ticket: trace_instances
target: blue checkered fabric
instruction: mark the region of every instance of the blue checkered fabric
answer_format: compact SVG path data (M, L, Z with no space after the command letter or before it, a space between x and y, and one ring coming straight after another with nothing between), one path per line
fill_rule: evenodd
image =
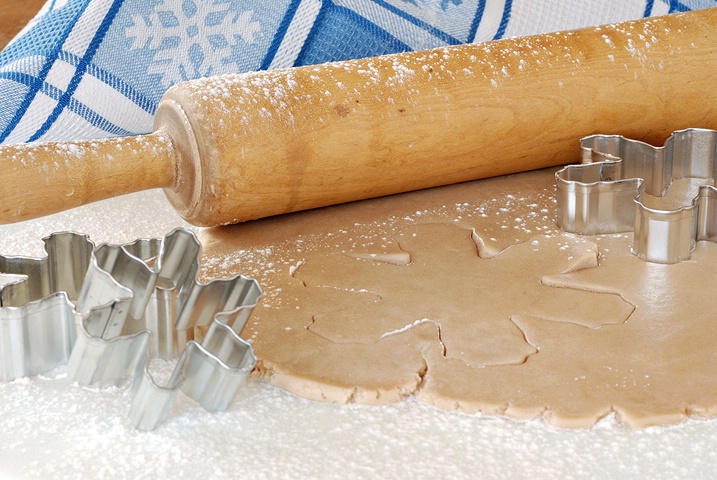
M546 32L717 6L717 0L604 0L597 2L574 0L49 0L39 14L0 54L0 142L78 139L145 133L151 130L153 115L163 92L175 83L204 76L294 66Z

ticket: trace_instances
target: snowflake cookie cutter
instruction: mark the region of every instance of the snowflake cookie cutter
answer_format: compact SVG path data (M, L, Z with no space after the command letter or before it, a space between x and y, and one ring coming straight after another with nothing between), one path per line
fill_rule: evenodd
M70 300L77 300L94 246L86 236L73 233L57 233L43 239L47 256L40 259L18 256L0 256L0 272L3 280L0 291L0 381L7 382L20 377L37 375L67 363L76 338L76 325L79 321L79 315Z
M676 263L688 259L697 241L707 240L717 242L717 190L714 186L717 175L717 131L693 128L674 131L661 148L619 135L591 135L580 140L582 158L580 164L566 166L556 173L557 199L557 225L565 231L583 235L593 235L634 231L632 253L646 261L658 263ZM645 195L662 196L674 181L684 178L706 179L691 203L675 209L657 209L644 205Z
M200 245L195 235L186 229L176 229L162 239L142 239L127 245L103 244L96 248L85 237L74 234L55 234L46 241L46 246L57 244L56 235L69 246L62 253L80 251L83 259L70 261L72 282L70 292L56 292L39 300L32 300L24 305L0 308L0 336L3 346L12 345L12 350L3 348L0 361L15 368L3 380L36 374L66 363L70 379L83 386L121 385L133 376L130 417L135 427L141 430L153 430L164 421L178 392L182 391L209 411L224 411L230 406L256 361L251 345L238 336L264 292L255 280L240 275L230 278L213 280L205 284L198 281ZM154 358L170 359L180 357L171 376L163 386L155 380L149 368ZM61 282L44 280L9 283L0 293L22 303L22 284L44 283L60 286ZM52 345L25 340L37 336L42 324L58 323L53 330L68 331L64 336L44 336ZM57 252L48 248L48 258L40 260L6 257L5 264L56 263ZM12 274L27 275L31 267L9 269ZM20 319L6 322L5 317L14 315ZM16 312L28 310L23 316ZM40 361L27 362L28 358Z

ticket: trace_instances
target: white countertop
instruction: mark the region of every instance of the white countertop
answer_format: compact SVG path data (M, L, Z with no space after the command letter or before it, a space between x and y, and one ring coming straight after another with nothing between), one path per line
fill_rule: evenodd
M631 430L609 417L589 430L562 430L547 426L543 421L516 422L511 420L443 412L412 399L382 407L320 404L301 399L252 378L226 413L212 414L180 394L166 423L152 433L136 432L127 418L130 396L128 389L89 389L70 384L61 368L47 375L0 384L0 478L234 478L630 478L710 478L717 475L717 420L691 420L675 426ZM56 231L70 230L89 234L93 241L119 243L142 237L160 237L183 223L157 190L110 200L35 221L0 227L0 254L42 255L42 237Z

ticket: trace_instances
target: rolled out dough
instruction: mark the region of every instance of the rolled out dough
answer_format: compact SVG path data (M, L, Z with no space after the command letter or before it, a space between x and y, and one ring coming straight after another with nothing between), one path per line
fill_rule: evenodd
M256 373L274 384L306 398L334 402L387 403L412 395L443 409L505 415L519 419L543 416L551 424L566 427L587 427L612 412L630 426L675 423L690 414L712 416L717 410L717 383L710 380L717 368L716 296L710 294L717 286L717 244L700 242L690 261L674 265L646 264L629 253L631 234L585 237L564 234L555 227L554 169L474 182L300 213L202 232L206 277L241 273L258 278L267 294L242 333L254 346L259 362Z

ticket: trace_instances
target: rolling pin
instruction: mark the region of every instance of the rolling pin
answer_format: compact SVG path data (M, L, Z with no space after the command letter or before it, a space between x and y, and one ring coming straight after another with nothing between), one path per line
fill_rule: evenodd
M216 226L306 209L574 162L579 157L578 138L597 133L621 134L653 143L662 142L673 130L690 127L717 128L717 7L686 13L572 31L281 70L213 77L178 84L165 93L156 112L154 133L139 136L86 141L8 145L0 148L2 172L0 223L25 220L121 194L162 187L173 205L186 220L199 226Z

